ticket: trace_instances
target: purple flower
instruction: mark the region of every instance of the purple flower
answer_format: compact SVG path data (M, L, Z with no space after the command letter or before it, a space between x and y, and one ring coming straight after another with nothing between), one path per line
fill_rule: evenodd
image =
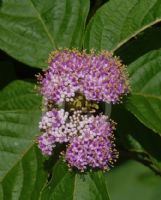
M47 100L57 102L55 103L60 103L64 101L72 100L76 93L83 93L87 100L100 101L111 103L116 103L120 100L122 96L128 93L129 88L127 71L124 65L123 66L117 57L113 57L111 53L104 51L98 54L93 53L87 54L84 50L81 54L78 50L73 49L73 50L66 49L66 50L55 51L50 57L49 62L49 68L45 72L44 76L39 76L40 92Z
M106 116L102 114L96 115L96 111L99 107L97 103L102 102L112 103L114 104L119 102L124 94L125 96L129 91L128 75L125 66L120 61L120 60L107 51L103 51L97 54L92 50L88 55L85 51L81 52L75 49L63 49L65 50L54 51L50 56L48 69L44 71L44 74L38 76L39 90L43 98L43 106L46 111L43 115L39 124L42 135L38 137L38 146L44 155L52 155L53 151L57 144L65 144L66 148L63 154L65 160L71 168L76 168L81 171L94 168L106 170L109 169L119 154L114 147L114 138L113 133L115 129L115 123ZM64 109L60 109L63 104L64 103Z
M64 111L63 109L62 109L58 111L56 109L52 109L52 110L45 113L42 118L40 124L39 122L39 127L43 134L38 138L38 146L41 150L44 155L51 155L52 153L53 148L55 147L55 143L60 143L67 142L68 140L66 133L64 130L66 120L67 120L69 113Z
M82 111L74 111L72 115L70 115L62 109L60 110L53 109L45 113L42 118L41 122L39 123L39 127L43 133L38 139L38 145L44 155L51 155L53 150L57 143L64 143L69 144L65 155L65 159L71 167L75 167L81 170L85 170L87 167L98 168L104 169L108 167L113 158L113 144L112 140L113 136L113 130L115 129L114 122L110 121L107 116L102 115L94 116L93 115L89 116L82 113Z
M113 136L114 124L111 122L107 121L107 117L106 117L102 115L96 117L88 124L88 128L86 128L82 130L82 134L78 136L73 138L73 139L68 146L67 151L66 149L65 159L71 167L75 167L80 170L83 171L89 168L97 168L105 170L109 169L118 154L116 150L114 149L113 140Z

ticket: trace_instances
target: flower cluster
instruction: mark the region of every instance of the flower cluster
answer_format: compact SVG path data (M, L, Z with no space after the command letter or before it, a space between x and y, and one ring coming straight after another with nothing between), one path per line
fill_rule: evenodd
M65 144L65 148L62 154L64 159L70 168L75 168L81 171L93 168L101 169L105 170L109 168L118 156L118 153L115 148L113 133L115 129L115 123L106 116L97 112L99 102L118 103L123 95L127 94L129 90L128 77L125 66L121 64L118 58L113 57L111 53L105 51L98 54L94 52L87 54L84 50L81 54L78 50L73 49L73 50L66 49L64 50L56 51L49 57L49 67L43 74L38 76L39 90L43 98L43 102L45 110L39 124L39 127L42 133L38 138L38 146L44 155L52 155L57 144ZM62 103L64 103L64 108L62 109Z
M66 112L62 109L58 111L55 109L51 109L53 110L47 112L42 118L41 122L39 124L39 128L42 130L43 134L39 137L38 142L39 147L44 155L51 155L53 150L57 143L67 143L67 149L65 155L65 160L68 161L69 165L77 168L83 171L88 167L106 169L112 160L114 155L114 151L113 138L114 122L110 121L107 116L102 115L94 116L93 115L89 116L83 114L81 110L75 111L70 117L68 112Z
M112 54L108 52L102 52L99 54L92 53L88 54L85 52L80 53L78 50L63 50L54 52L49 61L49 67L44 76L39 76L40 92L47 100L52 101L59 103L72 98L75 96L76 92L83 93L87 100L102 101L110 103L114 103L118 102L123 95L127 94L129 86L127 79L127 74L125 66L121 64L118 58L112 56Z
M70 166L74 167L73 166L82 171L86 170L88 168L93 168L108 169L112 163L112 161L118 156L117 152L114 147L113 140L113 136L114 124L109 122L106 116L102 115L99 116L93 117L92 118L89 124L87 124L85 128L84 128L79 132L82 133L78 136L73 138L68 147L66 151L65 158L68 162Z
M41 122L39 123L39 127L43 133L44 134L40 136L38 140L39 144L38 144L40 149L41 149L43 154L46 155L51 155L56 142L61 143L69 141L67 139L65 125L65 123L68 117L69 113L64 111L63 109L62 109L58 111L54 109L53 110L46 112L42 118Z

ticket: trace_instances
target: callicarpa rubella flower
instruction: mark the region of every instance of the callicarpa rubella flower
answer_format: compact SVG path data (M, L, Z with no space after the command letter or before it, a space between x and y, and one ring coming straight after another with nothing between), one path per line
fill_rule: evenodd
M44 155L51 155L53 150L57 143L67 143L67 150L65 156L65 160L68 162L69 166L75 167L82 171L88 167L104 169L108 169L112 162L115 157L117 157L117 152L114 148L113 139L113 130L115 129L114 122L113 122L107 118L109 117L102 115L95 116L91 115L92 116L83 115L81 111L75 111L70 117L68 112L66 112L62 109L58 111L54 109L52 111L48 111L42 118L41 122L39 123L39 127L43 133L38 139L38 145Z
M69 114L62 109L58 111L54 109L53 110L46 112L42 118L41 122L39 123L39 127L42 131L43 133L44 134L40 136L38 140L38 145L44 155L51 155L52 153L53 148L55 147L55 143L57 142L61 143L66 142L68 141L66 133L64 130L66 120Z
M40 93L48 100L58 103L71 99L75 96L76 92L84 94L87 100L100 101L111 103L116 103L120 100L122 96L128 93L129 85L127 79L127 74L125 66L121 64L120 60L112 55L111 53L104 51L98 54L91 52L91 54L87 54L84 50L81 54L78 50L74 49L72 50L66 49L64 50L56 51L51 54L49 61L49 68L45 72L44 76L39 76Z
M118 58L114 57L110 52L103 51L97 55L93 50L88 55L85 51L81 52L75 49L71 50L66 49L62 50L56 51L50 55L48 69L44 71L44 74L38 76L39 91L43 97L43 104L44 112L39 125L42 135L38 137L38 146L44 155L50 155L54 154L54 148L56 148L57 144L63 144L64 151L60 154L63 156L64 161L68 163L69 168L75 168L81 171L84 171L90 169L99 169L106 170L111 166L118 156L118 152L115 148L113 133L115 129L115 123L106 116L99 112L99 102L117 103L121 100L122 96L127 94L129 90L128 77L125 66L121 64Z
M81 130L81 134L76 137L73 138L68 146L68 147L65 154L65 161L66 159L69 165L69 166L74 167L73 166L82 171L83 171L89 168L97 168L105 170L109 168L115 159L116 157L117 159L118 154L114 147L113 140L113 131L115 127L114 126L113 121L109 122L107 116L101 115L100 116L92 117L92 119L88 125L84 128Z

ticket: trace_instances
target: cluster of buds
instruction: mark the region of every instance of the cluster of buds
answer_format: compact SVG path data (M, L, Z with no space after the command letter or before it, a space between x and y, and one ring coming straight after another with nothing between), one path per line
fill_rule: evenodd
M115 129L115 123L106 116L101 113L96 112L99 102L117 103L121 100L122 96L127 94L129 90L128 77L125 66L121 64L120 60L112 55L111 53L104 51L98 54L94 52L87 54L85 51L81 52L75 49L72 50L66 49L64 50L56 51L51 54L49 60L49 66L43 75L38 76L39 91L44 100L43 106L45 111L39 124L42 135L38 137L38 145L44 155L52 155L57 144L65 144L66 147L62 154L64 159L70 168L76 168L81 171L95 168L104 170L108 169L116 159L118 155L114 142L114 137L113 133Z

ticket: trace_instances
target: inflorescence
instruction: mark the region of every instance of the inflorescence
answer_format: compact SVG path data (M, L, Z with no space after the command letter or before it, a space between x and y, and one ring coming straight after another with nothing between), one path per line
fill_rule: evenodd
M101 113L97 114L98 102L105 102L114 104L119 102L124 94L125 96L129 91L128 75L125 67L117 57L113 57L111 53L104 51L98 54L93 51L88 55L85 51L81 52L75 49L71 50L65 49L51 53L49 60L49 67L43 74L38 76L39 90L40 94L43 96L43 106L45 111L39 124L42 135L38 137L38 145L44 155L53 155L53 150L57 144L65 144L66 148L62 153L64 159L70 168L75 168L81 171L94 168L106 170L111 166L118 156L118 152L115 148L113 132L115 129L115 123L106 116Z

